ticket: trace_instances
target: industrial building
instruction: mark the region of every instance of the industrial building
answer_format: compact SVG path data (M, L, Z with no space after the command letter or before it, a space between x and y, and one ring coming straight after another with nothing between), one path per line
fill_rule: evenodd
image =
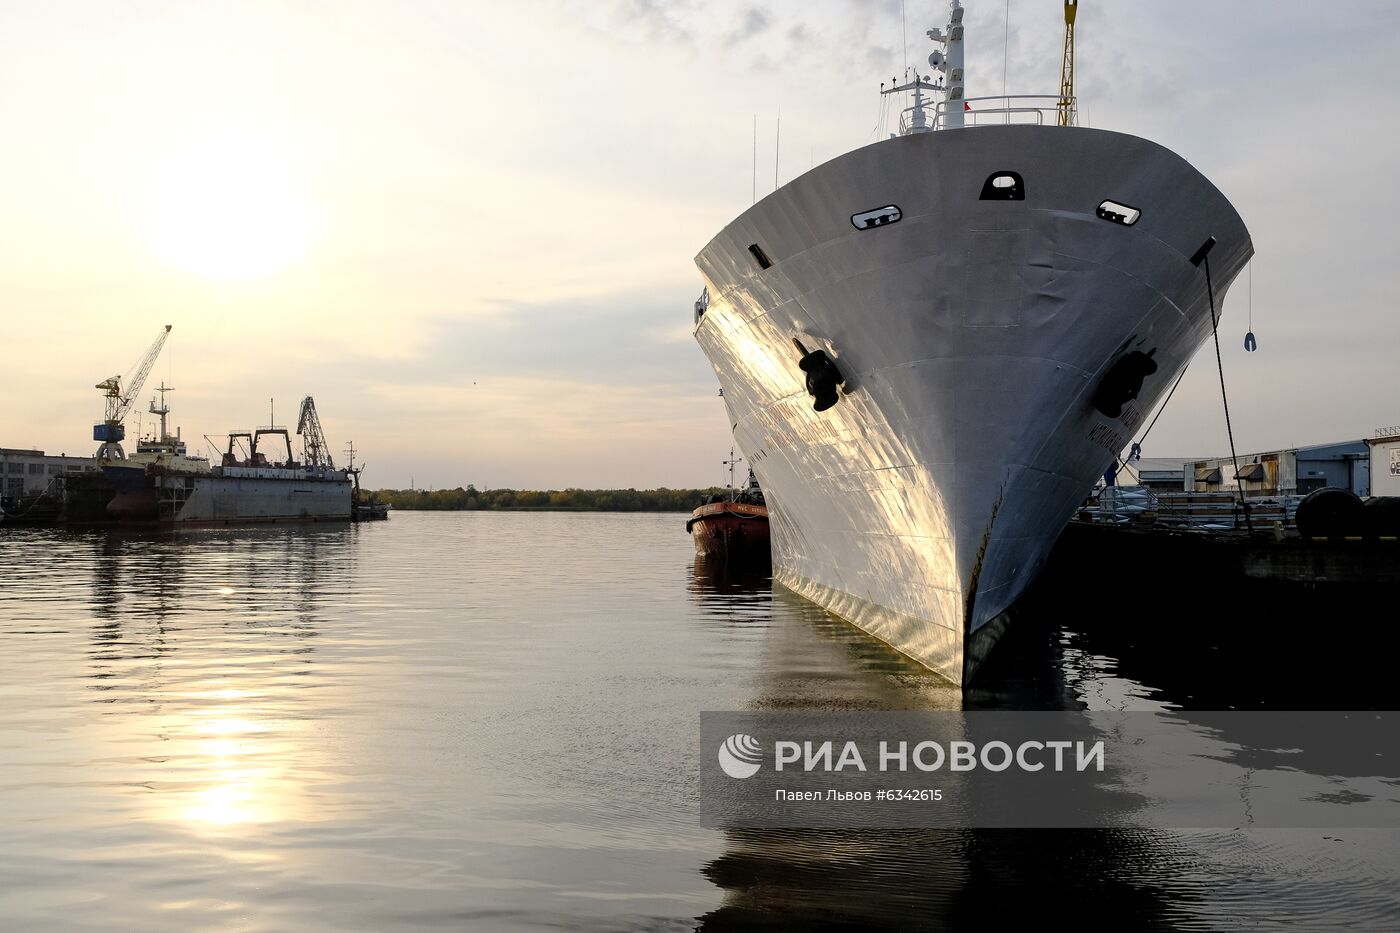
M98 469L97 461L91 457L72 457L65 455L47 455L42 450L0 448L0 494L8 498L18 498L43 492L58 475L71 471L92 472Z
M1373 455L1373 441L1351 441L1240 455L1238 474L1230 456L1198 461L1187 465L1184 478L1186 492L1207 492L1242 489L1246 495L1259 496L1305 495L1322 487L1337 487L1350 490L1358 496L1370 496ZM1400 437L1396 437L1396 445L1400 448Z
M1378 430L1374 436L1366 441L1369 451L1369 461L1372 487L1371 491L1374 496L1400 496L1400 425Z
M1140 458L1123 463L1116 479L1118 485L1128 486L1137 485L1158 491L1179 492L1185 489L1185 473L1187 468L1194 465L1194 459L1176 458Z

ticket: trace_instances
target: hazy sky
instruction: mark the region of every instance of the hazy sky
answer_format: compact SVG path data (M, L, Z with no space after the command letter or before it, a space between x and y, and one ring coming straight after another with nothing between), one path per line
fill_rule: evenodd
M101 378L127 370L166 322L176 326L149 385L169 378L176 417L189 440L266 422L269 396L287 422L303 394L315 395L334 450L352 438L369 466L368 486L656 486L718 483L730 440L713 373L690 335L691 303L701 288L692 257L751 200L753 116L759 117L759 196L774 184L774 120L782 112L781 181L874 138L878 83L903 68L900 3L823 0L760 5L722 0L509 3L9 2L0 7L0 312L1 445L90 453ZM1231 291L1221 332L1239 450L1355 438L1400 420L1396 383L1400 123L1400 5L1384 2L1082 2L1078 25L1080 111L1090 124L1149 137L1184 155L1230 196L1254 234L1253 319L1261 350L1245 354L1246 277ZM1148 442L1148 456L1220 454L1226 447L1213 361L1204 350ZM1055 93L1061 31L1059 0L1011 0L1008 85L1011 92ZM1004 3L968 2L969 95L1001 92ZM947 18L944 2L907 2L909 62L922 63L930 48L922 32Z

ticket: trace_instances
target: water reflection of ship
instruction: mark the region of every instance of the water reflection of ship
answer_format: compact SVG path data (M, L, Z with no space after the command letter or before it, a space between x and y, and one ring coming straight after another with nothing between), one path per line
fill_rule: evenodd
M724 905L698 918L698 930L830 929L835 930L992 929L1045 921L1045 906L1076 893L1090 923L1107 928L1166 926L1172 909L1167 895L1142 882L1143 875L1158 871L1166 882L1183 856L1164 833L1085 830L1062 832L995 830L726 830L724 853L706 864L703 875L724 892ZM806 600L766 581L739 584L715 577L697 561L695 599L714 603L716 615L759 594L766 596L767 619L748 618L764 630L757 670L763 672L743 708L757 710L957 709L969 706L1075 707L1052 672L1056 641L1039 625L1020 625L1009 635L999 658L985 669L977 691L966 695L937 675ZM1008 885L1029 896L1005 897Z
M726 894L724 905L698 918L698 930L997 930L1044 926L1055 905L1072 905L1075 929L1170 929L1181 912L1182 892L1168 890L1188 853L1165 834L1116 831L912 830L869 831L753 830L726 832L726 853L706 864L703 874ZM1158 872L1160 887L1147 879Z
M93 620L91 652L93 689L102 692L132 688L122 677L123 666L132 661L149 662L147 685L154 685L165 657L172 649L168 629L173 611L181 605L188 564L166 548L142 549L141 557L134 559L136 547L122 535L90 534L93 546L93 580L89 598Z
M697 554L693 563L693 574L690 588L694 597L701 598L712 595L720 597L739 594L762 594L767 602L771 602L771 571L765 567L742 563L731 563L718 556Z
M835 930L995 929L1045 923L1045 904L1073 901L1090 928L1168 928L1190 913L1191 890L1179 880L1183 868L1197 859L1189 844L1155 830L843 830L726 830L724 852L704 866L703 875L724 893L722 906L698 918L698 929L784 930L817 928ZM758 680L741 707L749 710L1007 709L1076 709L1085 706L1074 664L1087 663L1063 636L1054 602L1031 600L968 694L842 620L756 574L736 575L719 562L696 561L691 590L709 614L744 622L763 637L756 643Z

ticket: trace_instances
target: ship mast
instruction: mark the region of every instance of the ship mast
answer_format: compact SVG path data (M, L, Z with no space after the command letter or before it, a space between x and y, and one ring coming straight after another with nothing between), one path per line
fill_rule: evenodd
M158 408L153 396L148 407L149 412L159 416L160 430L158 438L159 443L165 443L168 436L167 423L167 417L170 411L165 399L165 392L174 391L174 387L168 387L162 381L155 391L160 394L160 404Z
M899 135L909 135L947 128L960 128L964 126L964 43L963 8L958 0L951 0L949 19L945 31L936 27L927 31L928 38L938 46L928 57L929 65L942 76L936 84L931 75L920 75L916 72L910 81L907 70L904 84L892 82L889 88L881 88L882 96L912 92L913 104L901 113ZM926 107L938 101L925 98L924 91L942 95L943 99L936 109L939 115L930 121Z
M951 0L950 16L946 35L940 35L938 29L930 29L927 34L931 40L944 45L945 53L941 55L937 50L929 56L930 64L946 75L946 84L943 128L960 128L964 126L964 102L965 96L964 73L964 41L963 8L958 0ZM935 62L935 57L940 57L943 61Z
M923 95L925 90L938 92L942 90L941 86L935 84L926 76L916 76L914 80L901 84L893 85L887 89L882 89L881 94L888 95L912 91L914 96L912 107L908 108L901 117L901 125L899 135L908 135L932 131L933 127L928 119L925 107L926 102ZM935 51L934 55L940 55Z
M735 456L735 449L731 446L730 458L722 462L722 465L727 466L729 474L729 482L727 488L729 496L732 500L735 492L734 479L735 465L744 460Z

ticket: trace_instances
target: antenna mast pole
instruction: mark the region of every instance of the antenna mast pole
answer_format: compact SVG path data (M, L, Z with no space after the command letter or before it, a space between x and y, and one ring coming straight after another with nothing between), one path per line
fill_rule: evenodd
M737 463L742 462L743 458L739 458L735 457L735 449L731 447L730 458L721 463L729 468L729 481L727 489L732 493L734 488L734 470Z
M169 387L162 381L155 391L159 393L161 399L159 408L157 408L153 397L148 408L150 413L158 415L160 420L160 434L158 440L163 443L168 434L167 425L167 417L169 413L169 409L166 403L165 396L168 391L174 391L173 387Z
M775 131L775 161L774 190L776 191L778 187L779 167L780 145L781 113L778 113Z
M952 0L945 47L946 55L946 66L944 129L964 127L965 94L963 9L959 0Z

